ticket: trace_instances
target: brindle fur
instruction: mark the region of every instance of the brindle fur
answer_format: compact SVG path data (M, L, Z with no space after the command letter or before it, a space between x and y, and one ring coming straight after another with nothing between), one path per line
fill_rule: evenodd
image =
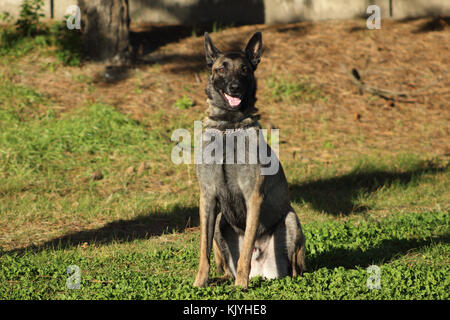
M281 164L277 173L273 175L261 175L261 164L198 164L196 169L200 187L200 224L201 236L199 269L194 286L207 286L210 263L210 251L214 247L215 260L219 270L230 276L235 278L235 284L247 288L250 276L260 275L273 278L277 278L289 275L296 276L305 271L305 238L302 232L300 223L289 201L287 181ZM259 129L257 110L255 106L256 82L254 74L261 57L262 45L261 33L256 32L242 52L221 53L213 44L209 36L205 32L205 43L206 59L210 72L206 90L208 107L207 116L204 120L204 127L221 130L244 128ZM241 104L236 108L228 104L223 93L241 98ZM248 152L248 150L238 150L238 152ZM204 142L203 149L208 144Z

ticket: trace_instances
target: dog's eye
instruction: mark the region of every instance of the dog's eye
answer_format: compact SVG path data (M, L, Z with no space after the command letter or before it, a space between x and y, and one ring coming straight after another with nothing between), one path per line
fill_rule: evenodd
M248 73L249 70L247 66L243 65L241 68L241 71L244 73Z
M224 67L220 67L215 70L219 73L224 73L225 70Z

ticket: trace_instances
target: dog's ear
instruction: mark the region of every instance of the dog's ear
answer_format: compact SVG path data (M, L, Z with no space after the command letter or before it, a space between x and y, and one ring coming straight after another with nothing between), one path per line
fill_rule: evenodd
M217 58L219 56L220 52L213 44L212 41L207 32L206 31L204 35L205 39L205 45L206 61L209 68L211 68L214 62Z
M245 54L246 54L254 69L256 69L257 65L259 64L262 52L262 36L261 32L256 32L249 41L245 49Z

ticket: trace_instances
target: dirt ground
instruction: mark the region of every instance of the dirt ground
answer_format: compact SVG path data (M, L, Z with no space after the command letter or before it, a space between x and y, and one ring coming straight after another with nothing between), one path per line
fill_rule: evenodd
M217 47L224 50L242 48L254 31L262 31L264 48L263 58L256 73L259 86L257 107L261 110L263 127L288 128L279 138L291 141L283 147L289 156L296 157L300 151L302 160L314 159L325 162L337 157L351 157L354 152L383 154L410 151L427 155L450 155L449 127L450 113L450 31L448 18L424 18L405 21L383 20L381 30L367 30L365 20L331 21L316 23L305 22L286 25L257 25L229 28L210 34ZM54 57L28 57L26 73L21 76L20 82L30 85L45 93L63 110L98 100L110 103L136 118L151 116L156 112L163 112L166 118L185 116L200 120L203 116L206 97L204 91L207 75L204 59L203 36L191 29L173 26L133 26L133 40L138 47L141 63L126 70L118 81L109 81L105 76L105 65L86 61L81 68L60 67L56 72L39 72L40 64ZM309 103L292 104L272 101L268 95L267 80L271 77L307 77L321 92L323 98ZM357 71L363 82L372 87L406 94L387 99L359 90L348 75L354 67ZM174 102L185 94L195 100L195 106L182 113L173 107ZM317 134L319 130L324 131L320 137L322 145L328 142L334 147L318 149ZM314 140L307 133L315 131Z

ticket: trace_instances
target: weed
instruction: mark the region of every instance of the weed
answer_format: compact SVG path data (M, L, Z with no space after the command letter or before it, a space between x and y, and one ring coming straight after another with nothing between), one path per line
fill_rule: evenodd
M13 19L9 12L5 11L4 12L0 12L0 22L2 22L6 24L11 24L13 21Z
M185 95L181 98L180 98L175 102L174 107L178 109L187 109L195 105L194 101L190 98L187 96Z
M63 65L74 66L78 66L81 64L82 56L82 43L81 32L75 29L71 30L67 29L64 23L58 22L52 25L50 29L50 33L52 44L58 48L55 52L58 59Z
M329 141L325 141L323 145L323 148L326 149L333 149L335 148L333 144Z

